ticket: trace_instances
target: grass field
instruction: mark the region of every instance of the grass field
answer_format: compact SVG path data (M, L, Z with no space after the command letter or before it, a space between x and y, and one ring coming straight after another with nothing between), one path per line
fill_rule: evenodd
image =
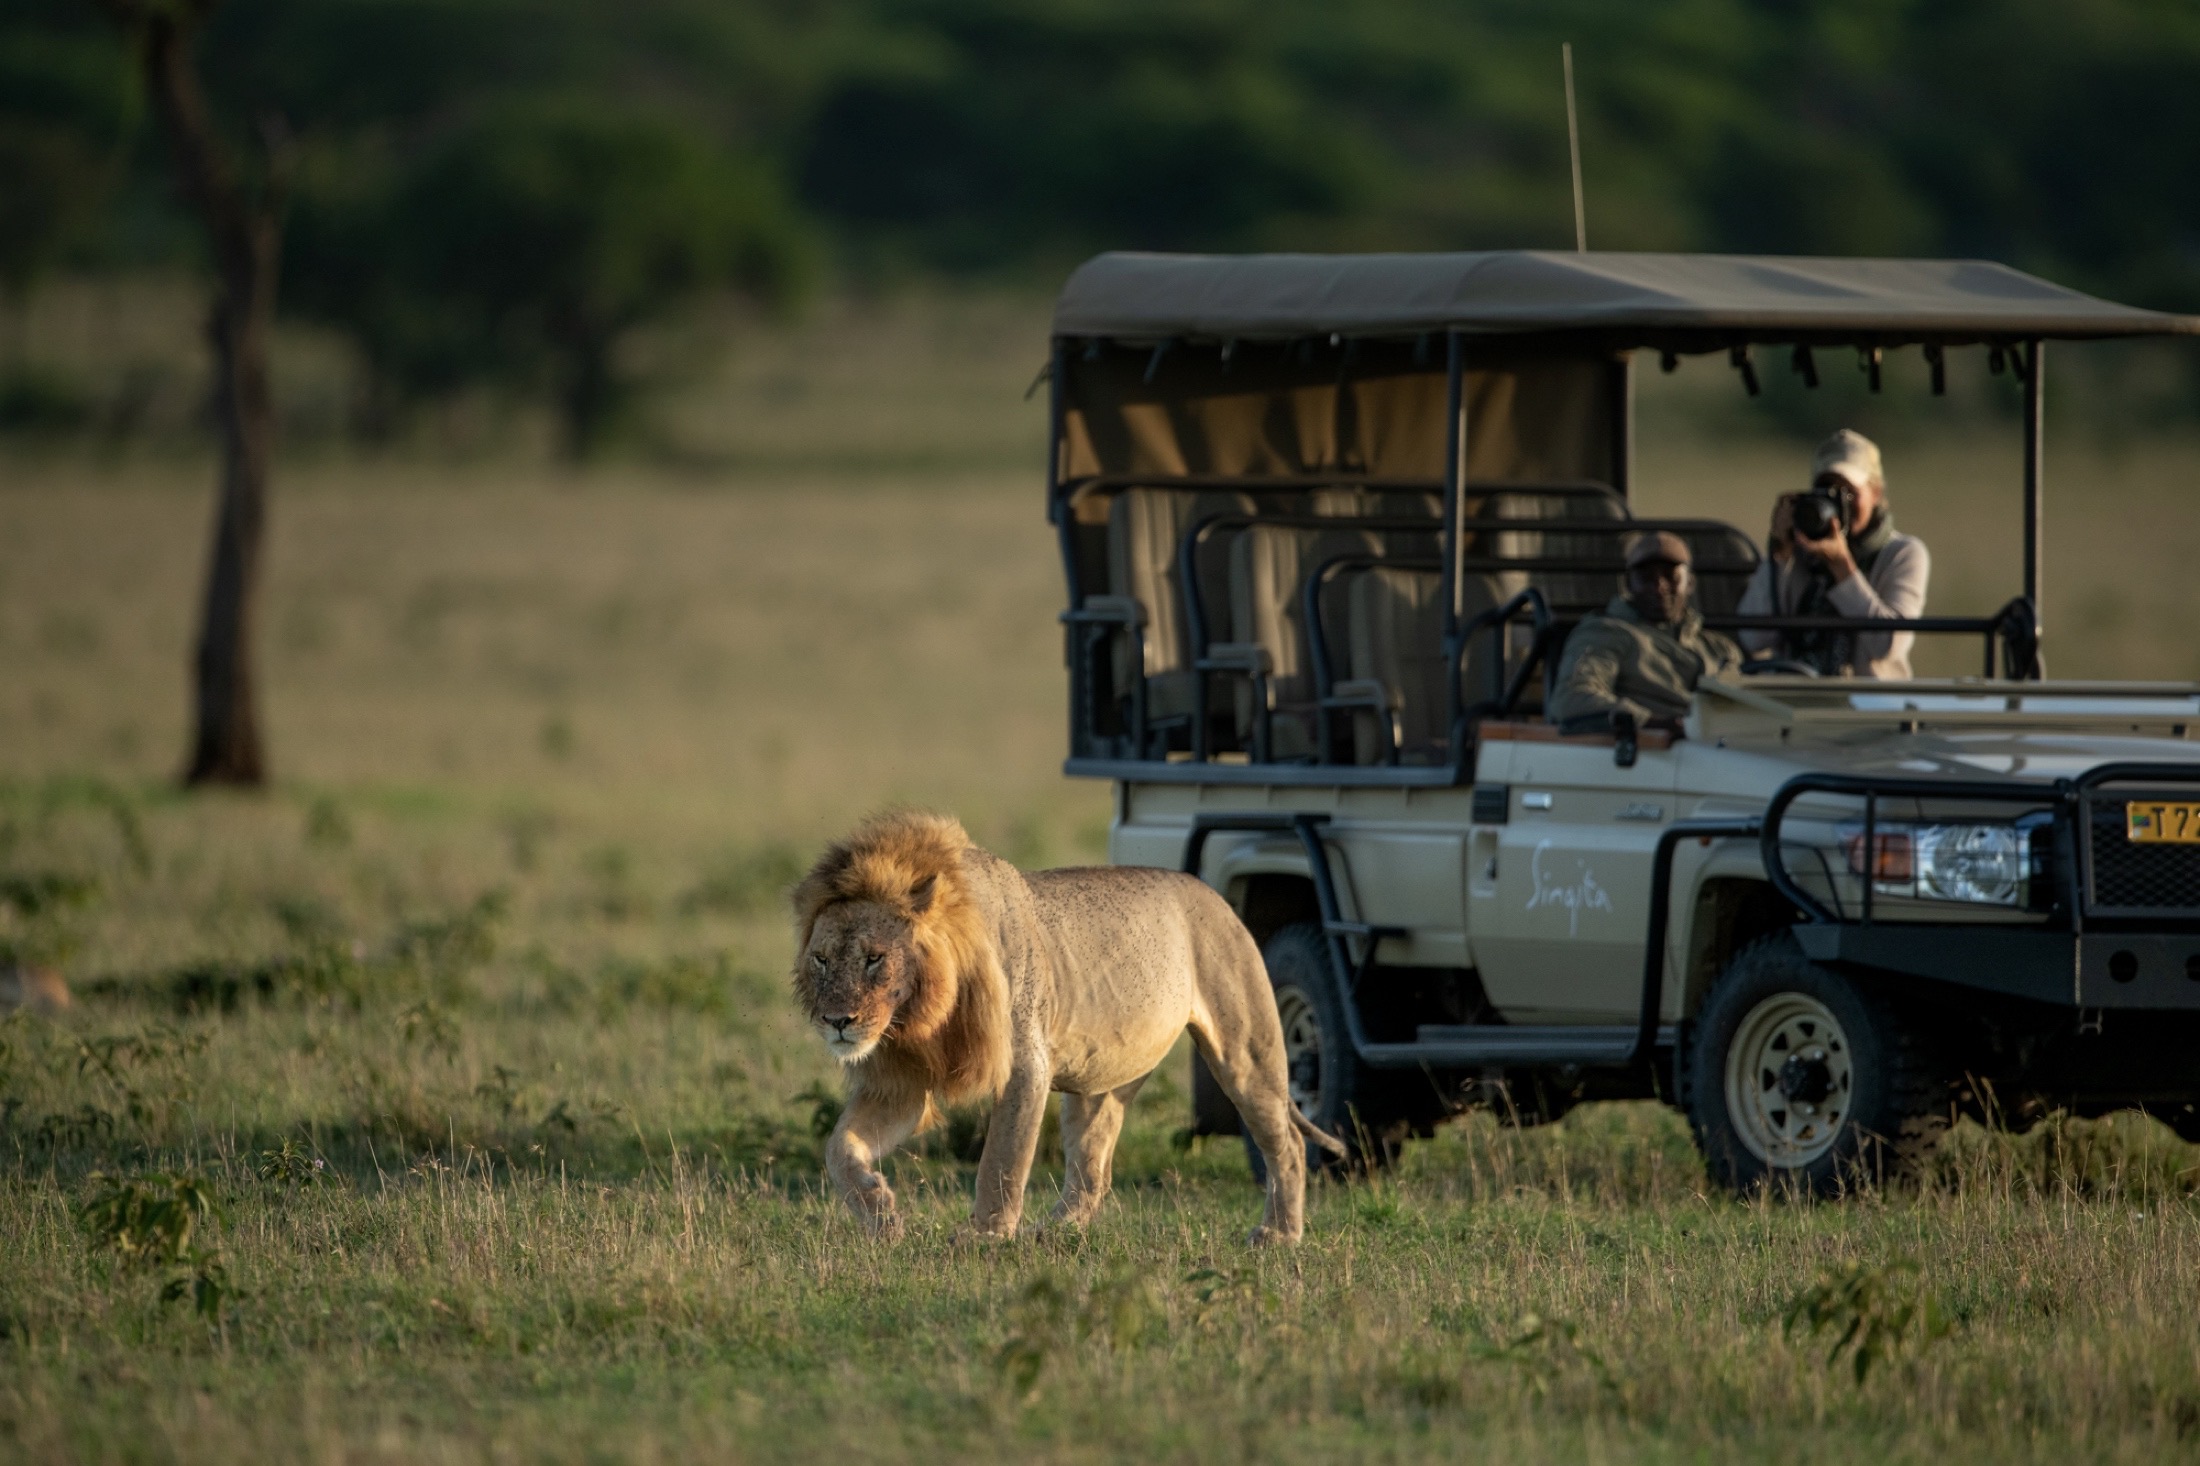
M2189 1459L2200 1446L2200 1153L2139 1116L2005 1136L1960 1130L1929 1186L1835 1206L1743 1205L1708 1195L1681 1123L1653 1106L1592 1107L1542 1131L1465 1117L1376 1184L1316 1187L1305 1247L1286 1257L1243 1250L1259 1205L1233 1144L1181 1147L1183 1054L1142 1097L1119 1159L1117 1198L1088 1233L963 1252L947 1240L970 1188L968 1117L898 1163L913 1234L899 1250L868 1243L818 1189L818 1128L832 1115L832 1068L790 1014L780 889L825 836L885 801L942 806L1023 864L1094 858L1105 848L1106 789L1063 781L1057 566L1036 497L1037 406L1020 403L1043 327L1027 305L889 307L875 336L844 310L754 341L670 408L681 452L573 473L508 446L475 458L294 456L278 485L262 658L277 785L263 796L183 796L171 790L211 471L188 453L10 451L0 475L0 939L65 968L80 996L72 1013L0 1021L0 1460L1344 1459L2055 1461ZM2105 447L2076 436L2052 461L2050 648L2059 674L2200 677L2188 575L2200 529L2183 502L2200 453L2179 440ZM1900 513L1936 550L1936 610L1988 609L2014 591L2015 448L1971 430L1893 453ZM1755 523L1798 457L1791 443L1661 429L1651 413L1689 384L1645 384L1644 503ZM1854 1286L1830 1311L1893 1340L1864 1377L1782 1319L1828 1273ZM174 1225L200 1195L214 1206L186 1241Z

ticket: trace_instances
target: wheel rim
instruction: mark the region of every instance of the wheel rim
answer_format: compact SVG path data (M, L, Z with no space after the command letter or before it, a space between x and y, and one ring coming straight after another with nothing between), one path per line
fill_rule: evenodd
M1317 1118L1321 1097L1321 1027L1318 1013L1309 997L1297 988L1285 987L1277 992L1277 1004L1283 1032L1289 1096L1301 1115L1311 1120Z
M1823 1003L1802 993L1785 992L1768 997L1753 1007L1738 1027L1726 1053L1725 1086L1728 1114L1743 1145L1759 1160L1777 1169L1807 1166L1831 1149L1849 1118L1853 1102L1854 1067L1850 1042L1840 1023Z

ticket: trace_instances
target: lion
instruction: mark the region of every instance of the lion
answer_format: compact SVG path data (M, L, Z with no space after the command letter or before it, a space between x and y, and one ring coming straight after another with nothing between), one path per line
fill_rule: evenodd
M0 1016L22 1008L49 1014L68 1010L73 1004L72 995L65 980L58 971L48 968L8 963L0 965Z
M879 1160L935 1119L941 1105L993 1098L969 1232L992 1239L1017 1232L1049 1091L1061 1091L1066 1183L1052 1225L1084 1226L1110 1189L1113 1154L1129 1104L1186 1027L1267 1161L1266 1210L1252 1243L1295 1242L1302 1235L1306 1158L1302 1136L1340 1155L1345 1147L1307 1122L1288 1097L1282 1030L1259 949L1228 903L1196 877L1152 868L1070 868L1026 874L975 845L954 818L905 811L876 817L827 850L792 893L798 940L793 989L806 1017L846 1071L848 1099L826 1146L826 1168L848 1206L879 1236L897 1238L903 1227Z

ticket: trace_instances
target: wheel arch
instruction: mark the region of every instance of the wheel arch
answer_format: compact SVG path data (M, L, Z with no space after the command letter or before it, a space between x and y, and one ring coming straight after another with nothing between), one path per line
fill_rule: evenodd
M1764 937L1789 928L1798 917L1793 907L1760 873L1726 873L1706 877L1694 889L1685 941L1686 958L1681 968L1680 1015L1693 1019L1710 987L1740 952Z
M1295 866L1281 861L1252 870L1232 869L1226 880L1223 892L1259 946L1265 949L1272 936L1289 926L1304 923L1320 924L1322 917L1314 885L1302 862Z

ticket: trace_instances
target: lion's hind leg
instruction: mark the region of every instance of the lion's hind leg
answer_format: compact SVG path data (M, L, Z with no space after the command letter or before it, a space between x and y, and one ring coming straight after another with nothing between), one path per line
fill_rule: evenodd
M1289 1097L1283 1059L1281 1033L1270 1008L1266 1027L1252 1021L1244 1025L1234 1042L1197 1020L1192 1026L1195 1042L1213 1074L1236 1108L1247 1133L1259 1149L1268 1169L1264 1219L1248 1238L1255 1246L1273 1242L1296 1243L1302 1235L1307 1156L1296 1115Z
M1113 1156L1127 1112L1145 1081L1143 1076L1114 1090L1091 1095L1069 1094L1063 1095L1062 1126L1065 1166L1064 1194L1050 1217L1050 1225L1083 1226L1094 1216L1111 1188Z

